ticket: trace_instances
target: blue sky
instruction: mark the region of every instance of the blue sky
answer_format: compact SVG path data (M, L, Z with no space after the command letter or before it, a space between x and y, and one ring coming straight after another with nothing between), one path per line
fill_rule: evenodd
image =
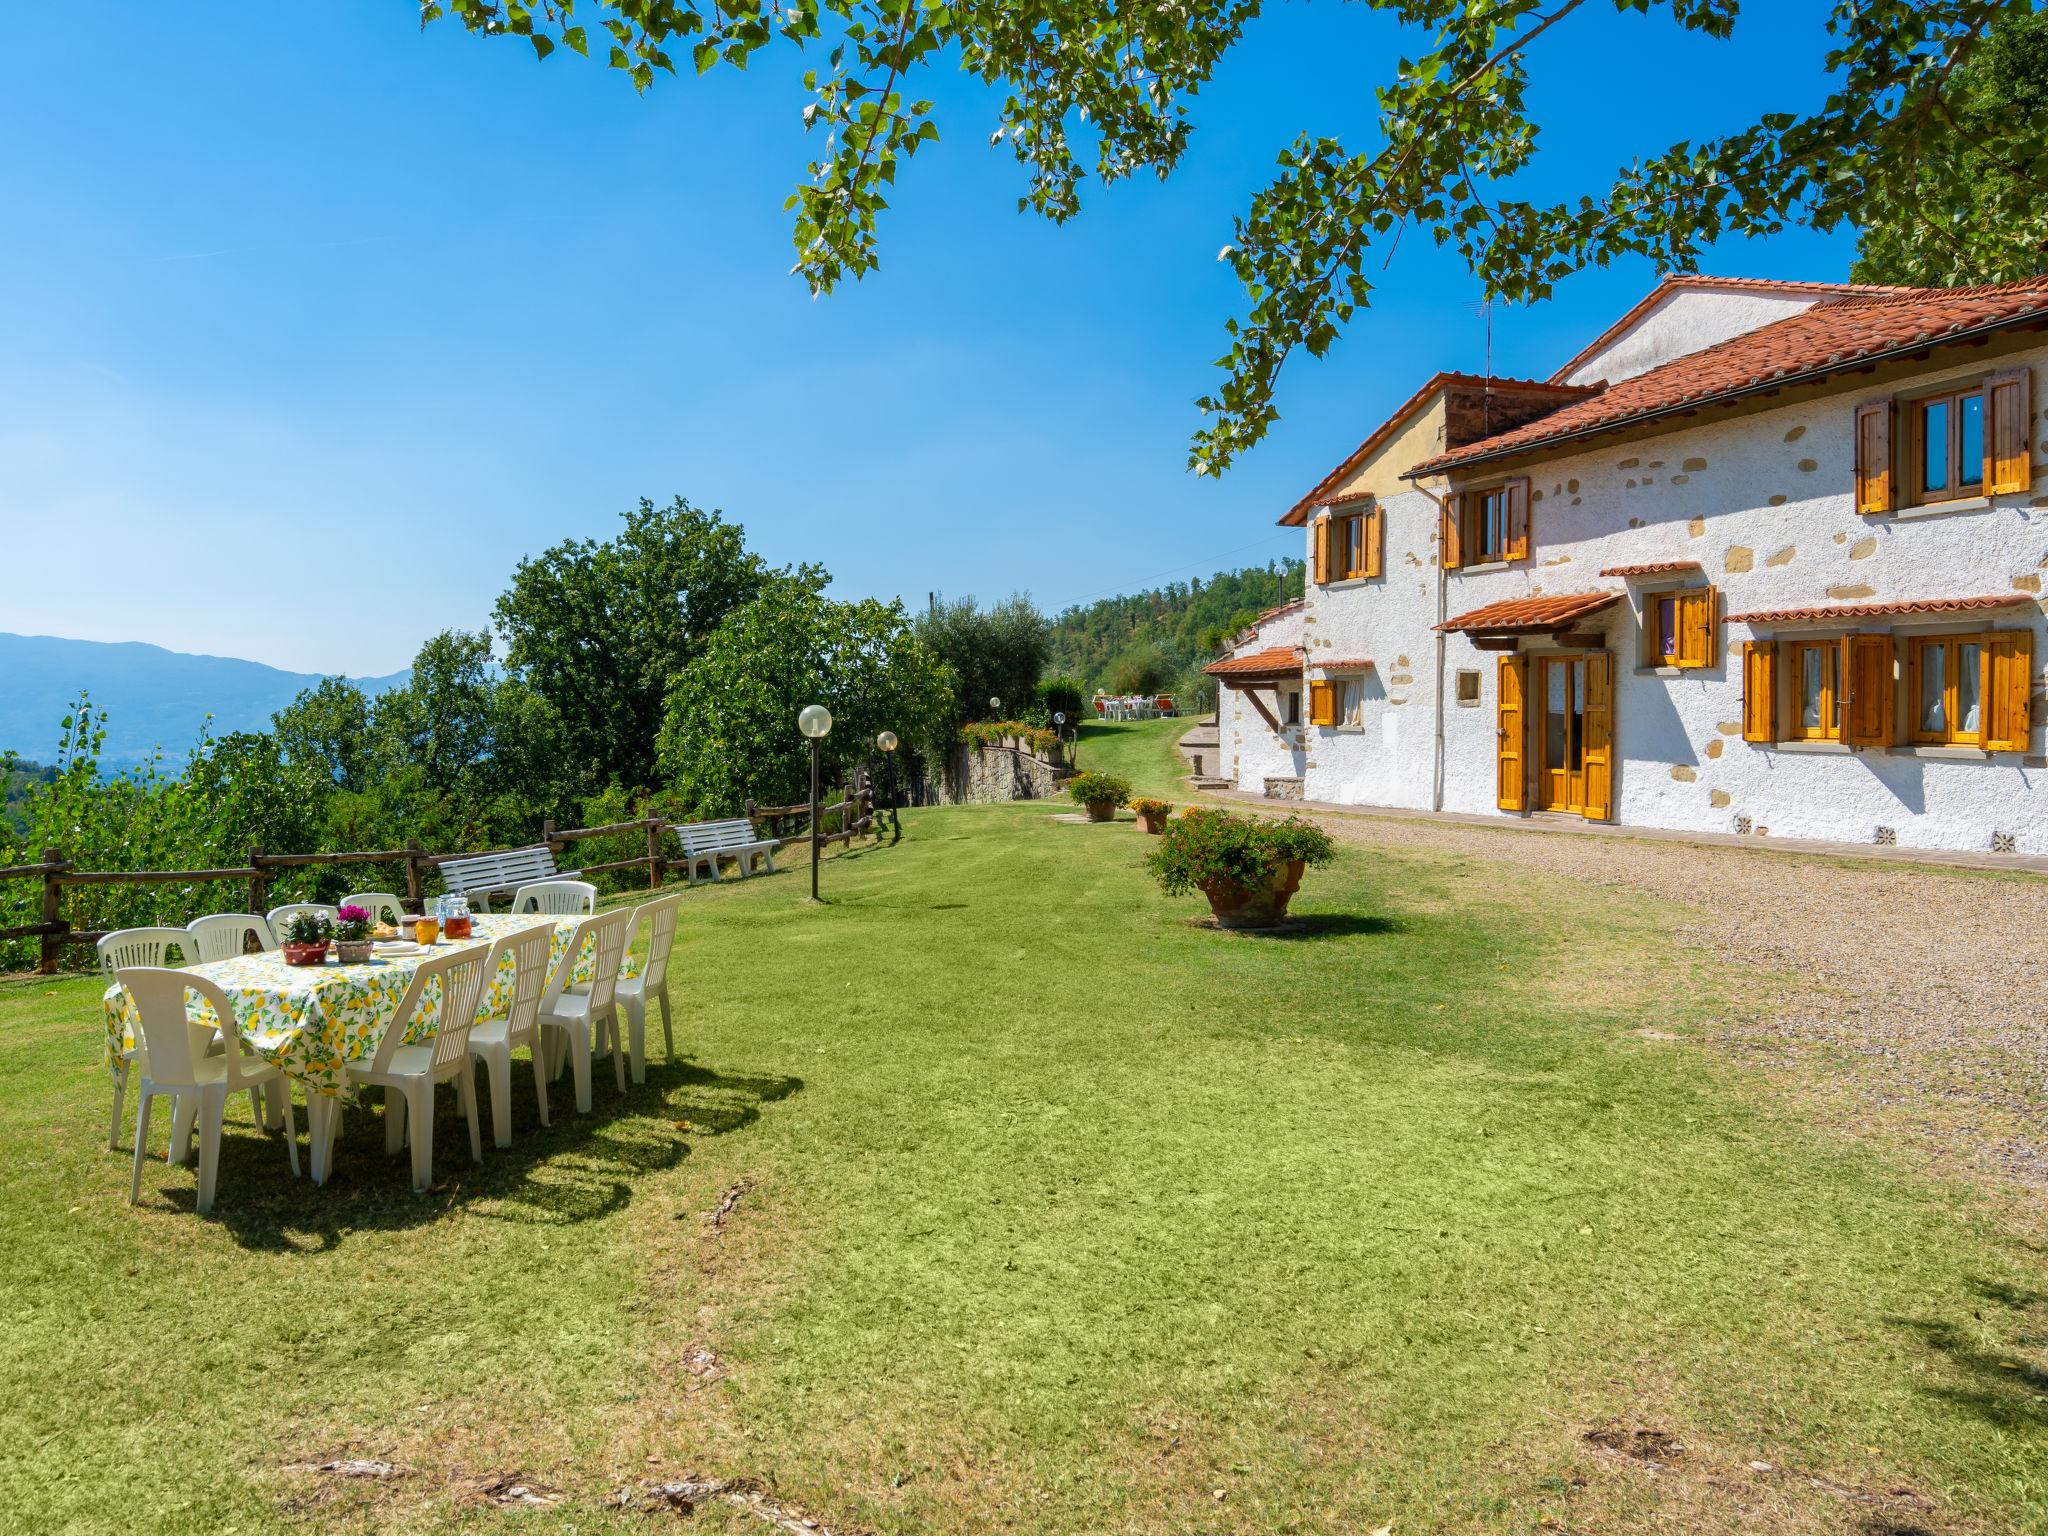
M1015 212L1020 170L988 141L995 100L964 77L932 77L943 136L900 179L878 274L815 302L793 276L784 200L810 154L794 55L634 94L620 75L561 51L542 65L522 43L477 41L446 22L420 33L404 3L282 6L222 0L205 7L25 7L0 54L0 516L0 630L151 642L308 670L387 673L440 627L481 627L516 560L569 536L606 536L640 495L722 508L771 561L823 561L843 596L1030 592L1046 608L1295 552L1272 519L1435 367L1481 368L1487 340L1470 275L1411 234L1381 278L1377 302L1326 360L1292 366L1269 440L1218 483L1185 472L1185 444L1239 292L1215 253L1281 147L1299 130L1369 141L1372 97L1402 42L1384 18L1336 5L1272 7L1198 102L1194 147L1173 181L1088 188L1085 212L1063 229ZM1721 45L1594 5L1539 47L1535 104L1546 137L1537 190L1580 191L1625 158L1819 100L1823 3L1770 0ZM1655 281L1639 264L1574 278L1550 305L1493 315L1493 367L1543 376ZM1841 278L1852 242L1800 233L1723 248L1708 270L1751 276Z

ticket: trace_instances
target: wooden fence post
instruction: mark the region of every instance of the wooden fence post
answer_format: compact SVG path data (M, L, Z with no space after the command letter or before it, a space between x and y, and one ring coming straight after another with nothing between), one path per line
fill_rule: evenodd
M648 885L649 890L657 890L661 887L663 875L662 852L661 846L664 823L660 817L649 817L647 825L647 839L649 874Z
M556 823L552 818L544 820L542 837L543 845L547 847L550 852L559 856L561 850L557 847L556 836Z
M267 911L267 881L262 873L262 851L260 846L251 845L248 852L248 862L253 872L248 883L249 904L246 910L251 913L263 913Z
M421 882L417 857L422 850L416 839L408 839L405 845L405 869L407 903L410 910L416 913L423 910L421 903Z
M61 849L52 846L43 850L43 862L46 866L39 921L47 927L55 925L58 931L45 931L40 938L39 973L52 976L57 971L62 949L64 923L61 914L61 885L57 877L65 861Z

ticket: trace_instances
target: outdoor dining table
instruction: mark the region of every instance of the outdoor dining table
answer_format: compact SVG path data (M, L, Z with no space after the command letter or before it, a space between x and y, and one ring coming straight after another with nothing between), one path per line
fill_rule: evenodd
M414 973L425 959L453 952L486 948L497 938L543 924L554 927L548 976L566 962L579 917L542 914L476 915L471 939L447 940L412 952L379 956L364 964L288 965L280 951L266 951L188 967L218 985L235 1008L234 1027L261 1057L304 1086L313 1133L315 1183L325 1182L322 1130L347 1093L346 1064L372 1056ZM118 980L107 988L103 997L108 1051L134 1044L135 1008ZM509 1015L515 975L509 954L497 969L478 1015L479 1022ZM431 1039L438 1027L438 987L431 985L407 1031L405 1044ZM187 1007L192 1022L209 1028L223 1025L206 1001L188 994ZM576 961L580 972L594 964L588 945Z

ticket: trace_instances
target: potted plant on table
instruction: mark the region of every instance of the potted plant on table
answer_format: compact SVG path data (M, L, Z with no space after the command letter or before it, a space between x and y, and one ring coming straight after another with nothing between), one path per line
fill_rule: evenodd
M1148 834L1157 835L1163 833L1173 808L1172 803L1154 798L1140 798L1130 801L1130 807L1135 813L1140 830Z
M1116 810L1130 800L1130 786L1127 780L1111 775L1098 773L1080 773L1069 782L1068 791L1073 800L1084 807L1090 820L1100 822L1112 821Z
M300 912L292 915L284 923L279 937L286 964L297 966L312 966L324 963L334 931L334 923L321 912Z
M333 934L338 962L345 965L369 963L373 952L373 916L367 909L353 904L345 904L338 908L333 924Z
M1168 823L1161 845L1147 860L1166 895L1199 889L1208 900L1218 927L1235 929L1274 927L1285 920L1288 907L1306 866L1328 864L1334 855L1333 843L1320 827L1295 817L1273 821L1206 809L1192 810Z

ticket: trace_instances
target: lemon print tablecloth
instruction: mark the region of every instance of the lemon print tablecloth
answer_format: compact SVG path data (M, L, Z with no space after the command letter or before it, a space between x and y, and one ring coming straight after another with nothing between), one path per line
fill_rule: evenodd
M422 954L379 959L363 965L290 966L279 952L269 951L190 967L219 986L233 1003L238 1031L262 1057L305 1086L307 1093L338 1097L346 1092L345 1063L371 1056L422 958L460 950L485 948L500 936L544 924L554 927L549 976L564 962L579 919L541 914L476 916L471 940L444 941ZM118 981L103 995L109 1049L134 1043L134 1007ZM511 1006L514 971L508 954L493 977L479 1020L506 1016ZM431 1038L437 1029L438 986L431 986L406 1033L408 1044ZM187 997L194 1021L218 1026L210 1005L195 997ZM595 959L586 943L572 981L587 982Z

